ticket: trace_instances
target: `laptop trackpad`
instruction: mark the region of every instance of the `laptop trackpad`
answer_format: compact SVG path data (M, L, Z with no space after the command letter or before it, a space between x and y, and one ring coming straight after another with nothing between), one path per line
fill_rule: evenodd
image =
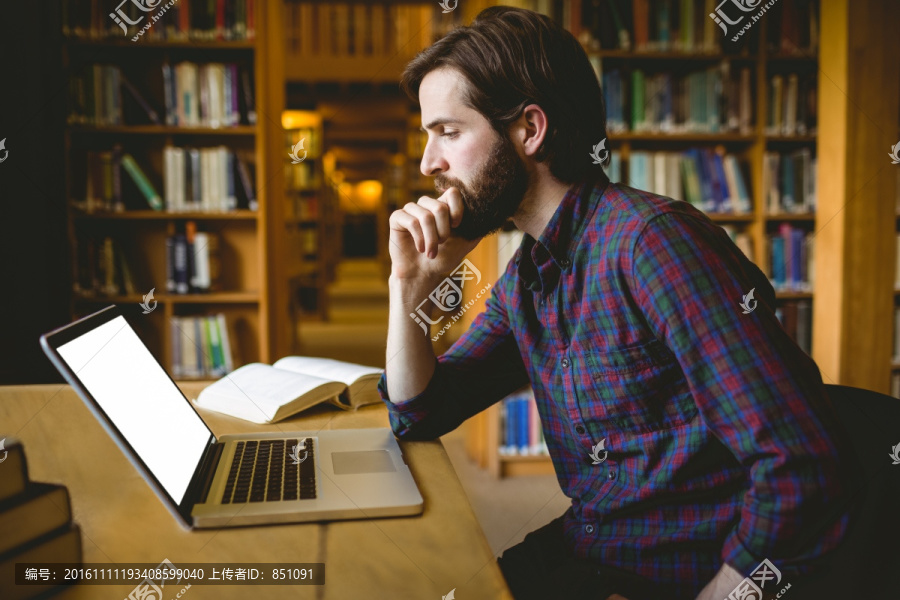
M395 472L396 469L387 450L375 450L371 451L357 451L331 452L334 474L339 475L384 472Z

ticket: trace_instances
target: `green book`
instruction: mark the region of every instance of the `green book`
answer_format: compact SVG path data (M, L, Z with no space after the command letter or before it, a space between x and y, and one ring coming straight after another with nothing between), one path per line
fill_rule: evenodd
M645 113L645 81L643 72L639 69L635 69L632 73L632 131L639 131L643 128Z
M130 154L126 153L122 156L121 164L140 190L153 210L160 211L164 211L164 205L161 197L152 184Z

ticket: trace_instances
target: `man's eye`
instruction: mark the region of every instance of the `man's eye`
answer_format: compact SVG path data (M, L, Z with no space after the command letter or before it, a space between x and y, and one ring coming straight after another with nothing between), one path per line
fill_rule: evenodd
M460 133L458 132L445 132L441 134L444 137L450 137L451 139L456 137Z

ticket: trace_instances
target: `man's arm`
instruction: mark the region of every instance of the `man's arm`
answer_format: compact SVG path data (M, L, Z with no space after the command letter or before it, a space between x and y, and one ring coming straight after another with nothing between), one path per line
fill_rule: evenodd
M476 244L451 235L451 225L458 222L463 207L456 188L449 188L438 200L422 197L416 205L411 203L391 215L391 246L392 272L389 280L390 312L385 373L377 387L388 408L391 426L396 436L408 439L433 439L454 429L465 420L526 383L528 379L505 313L502 284L493 287L484 312L478 315L469 330L440 358L435 357L429 336L411 316L421 307L423 311L431 311L431 301L423 302L448 273L458 266L462 259Z
M762 559L769 558L785 573L803 574L813 569L809 562L835 547L845 533L852 471L847 460L854 452L828 403L818 366L788 337L774 314L774 294L765 276L736 249L722 229L698 216L667 212L649 221L636 239L631 259L622 263L635 299L651 327L676 355L705 423L747 469L752 484L745 496L740 522L725 540L721 559L740 573L749 574ZM738 303L755 286L757 303L747 315Z

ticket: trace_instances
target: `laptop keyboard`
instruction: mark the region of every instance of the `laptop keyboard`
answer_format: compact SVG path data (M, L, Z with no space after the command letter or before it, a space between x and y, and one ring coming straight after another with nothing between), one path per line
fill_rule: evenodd
M314 446L312 438L297 439L261 440L241 441L237 443L235 455L231 465L222 499L222 504L307 499L316 499L316 488ZM295 453L294 446L299 446Z

